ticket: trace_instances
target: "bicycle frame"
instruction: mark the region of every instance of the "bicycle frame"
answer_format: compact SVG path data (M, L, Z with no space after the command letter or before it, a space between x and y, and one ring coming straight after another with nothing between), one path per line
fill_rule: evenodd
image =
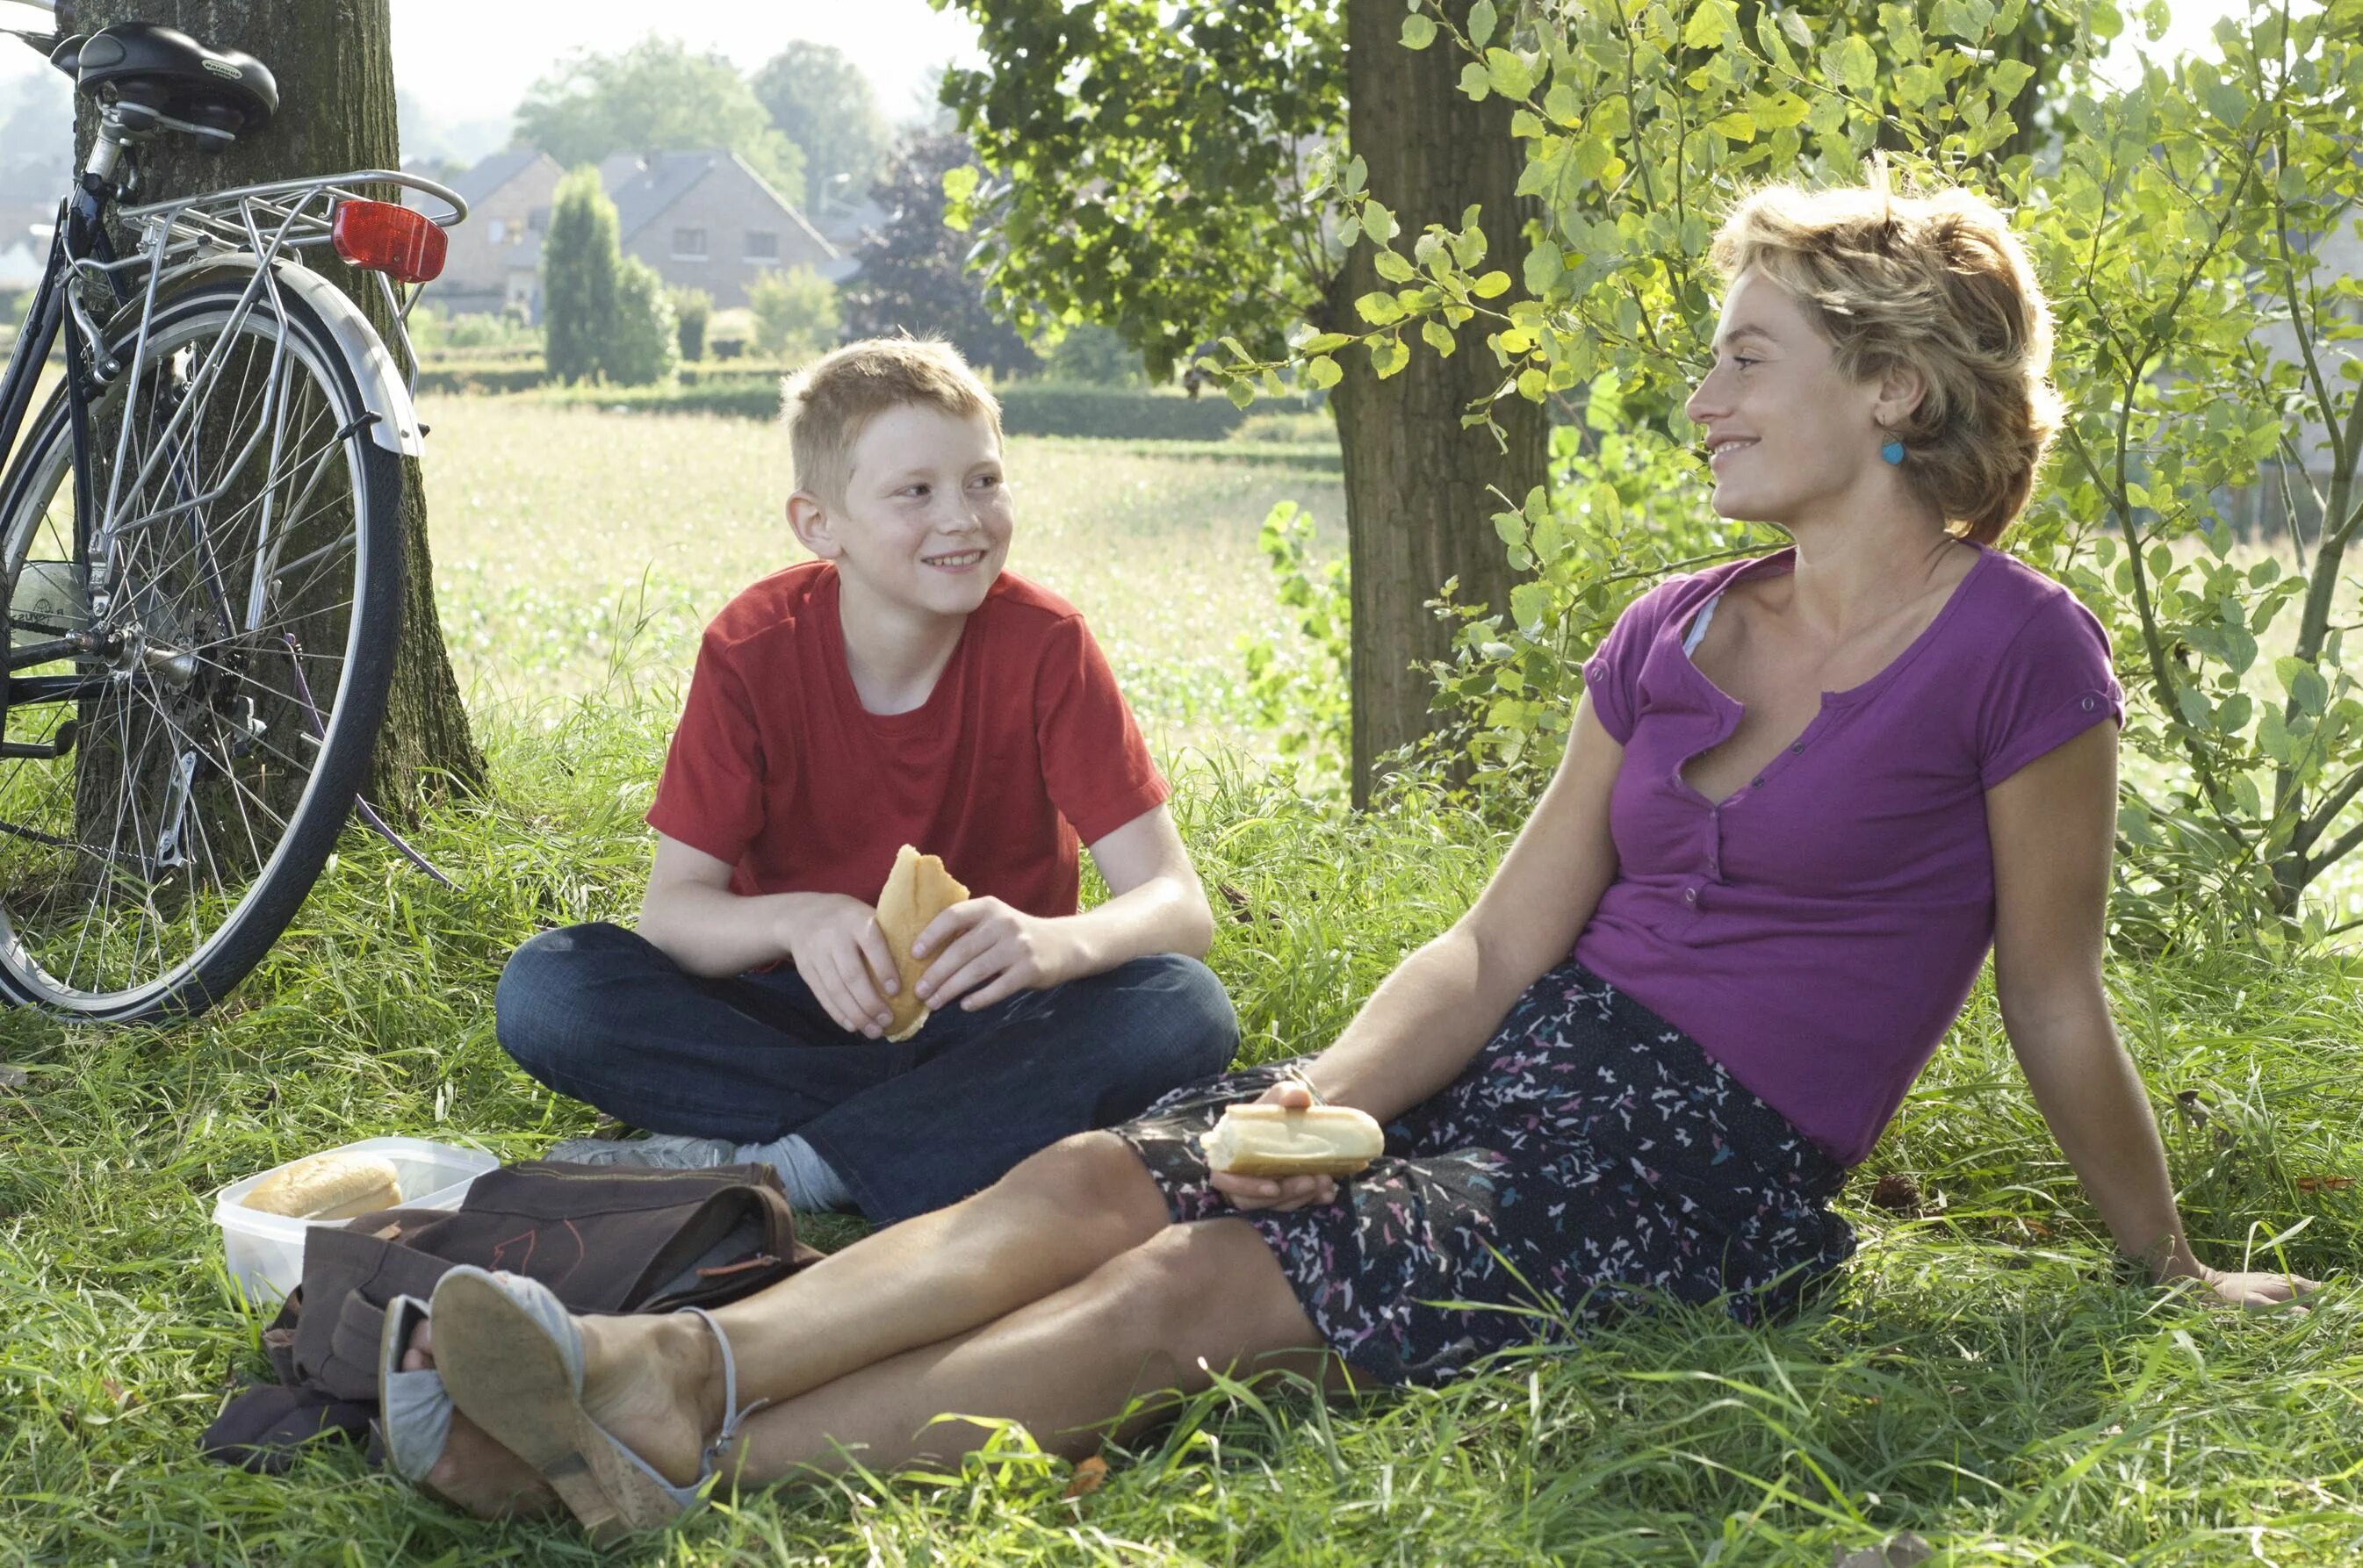
M275 338L257 436L223 465L213 489L192 494L179 480L181 422L218 372L240 326L257 307L283 319L283 290L296 289L330 328L360 383L372 442L414 457L421 442L412 400L418 366L405 321L426 284L400 292L385 274L372 272L401 353L399 371L361 310L302 260L302 252L328 246L337 205L364 197L353 186L401 186L437 199L446 209L431 220L447 228L465 219L466 202L438 182L398 171L377 170L266 182L120 209L116 215L139 228L135 252L118 258L106 230L107 209L122 189L115 178L118 157L144 138L128 133L110 105L90 160L61 210L45 269L0 388L0 474L31 410L41 369L62 337L75 474L74 560L87 566L87 628L71 628L63 639L9 648L5 704L57 702L95 694L112 677L105 670L70 676L18 677L13 672L78 653L98 652L125 537L208 504L236 482L268 430L273 471L286 434L279 392L286 339ZM136 388L149 367L149 323L168 285L195 277L243 273L246 279L223 333L190 377L191 392L173 412L128 488L136 496L164 465L172 471L172 502L132 518L120 516L132 423L118 428L105 506L93 492L89 406L105 386L128 374ZM85 311L78 284L103 279L120 319L137 299L137 328L128 368L110 358L108 333ZM272 569L271 501L265 501L254 580L243 586L244 632L253 631ZM24 755L14 743L0 742L0 755ZM216 584L228 604L230 584Z

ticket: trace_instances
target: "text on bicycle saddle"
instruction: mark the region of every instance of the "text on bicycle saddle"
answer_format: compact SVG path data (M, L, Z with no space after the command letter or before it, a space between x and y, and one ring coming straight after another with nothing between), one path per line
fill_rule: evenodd
M75 78L80 94L137 105L230 137L263 127L280 103L275 78L267 66L241 50L213 50L175 28L142 23L124 23L82 37L64 39L51 53L51 63Z

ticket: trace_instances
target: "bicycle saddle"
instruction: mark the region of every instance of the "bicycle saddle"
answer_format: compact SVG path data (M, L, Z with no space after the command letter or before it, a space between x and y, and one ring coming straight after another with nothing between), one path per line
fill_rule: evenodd
M53 64L76 79L77 91L102 100L130 104L227 137L260 128L269 121L279 104L275 77L264 64L240 50L213 50L175 28L142 23L125 23L62 40L50 57Z

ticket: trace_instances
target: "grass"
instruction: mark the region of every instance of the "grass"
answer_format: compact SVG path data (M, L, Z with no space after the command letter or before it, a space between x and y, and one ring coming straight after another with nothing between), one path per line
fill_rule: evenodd
M1938 1546L1942 1564L2350 1564L2363 1556L2363 1302L2342 1278L2310 1316L2236 1317L2123 1284L2014 1066L1984 988L1843 1203L1865 1246L1834 1294L1794 1321L1753 1333L1689 1311L1519 1356L1452 1387L1325 1408L1285 1388L1217 1390L1071 1500L1071 1473L1015 1433L959 1471L752 1496L615 1557L647 1563L883 1562L1739 1563L1816 1568L1909 1529ZM473 559L443 605L523 606L461 650L496 790L434 812L416 840L460 885L444 889L356 834L265 966L215 1014L175 1029L97 1032L0 1012L0 1056L30 1071L0 1115L0 1564L571 1563L594 1558L564 1527L482 1525L447 1513L342 1449L307 1455L291 1478L253 1477L199 1461L194 1442L227 1387L264 1372L257 1319L235 1306L220 1276L208 1195L224 1183L310 1147L383 1132L469 1141L521 1158L591 1120L511 1069L491 1036L489 994L505 952L542 923L627 913L646 865L645 806L695 619L770 556L761 452L730 425L542 413L515 425L494 403L433 410L438 573ZM1021 448L1022 562L1090 609L1163 745L1204 747L1180 801L1184 829L1225 919L1211 960L1239 1002L1249 1057L1319 1046L1399 956L1464 908L1505 845L1478 821L1419 797L1359 819L1302 798L1225 743L1223 629L1278 625L1248 541L1271 474ZM2248 1248L2320 1276L2349 1270L2363 1233L2363 987L2346 960L2271 966L2233 953L2111 972L2120 1023L2162 1111L2177 1181L2203 1253L2229 1264ZM1163 658L1187 669L1164 684L1134 677ZM534 481L577 464L571 491ZM614 643L567 630L609 623Z

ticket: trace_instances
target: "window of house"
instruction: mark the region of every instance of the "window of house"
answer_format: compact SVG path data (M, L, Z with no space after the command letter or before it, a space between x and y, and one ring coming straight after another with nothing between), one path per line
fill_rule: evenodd
M672 233L671 254L674 259L702 260L707 258L708 250L706 231L701 227L676 227Z
M774 231L749 230L745 233L743 253L746 259L753 263L766 264L777 262L779 257L779 235Z
M507 226L505 220L495 217L489 221L487 233L489 244L497 246L505 242Z

